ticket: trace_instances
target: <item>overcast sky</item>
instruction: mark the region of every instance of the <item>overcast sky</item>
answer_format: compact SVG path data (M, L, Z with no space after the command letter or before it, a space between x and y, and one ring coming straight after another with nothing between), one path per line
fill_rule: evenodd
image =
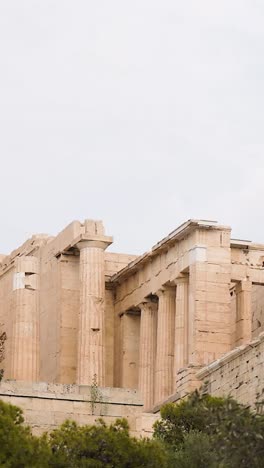
M55 234L74 219L96 218L104 220L108 234L115 237L114 251L142 253L188 218L212 219L233 226L233 237L264 241L264 0L95 0L0 0L0 139L1 205L0 253L8 253L34 233L42 232Z

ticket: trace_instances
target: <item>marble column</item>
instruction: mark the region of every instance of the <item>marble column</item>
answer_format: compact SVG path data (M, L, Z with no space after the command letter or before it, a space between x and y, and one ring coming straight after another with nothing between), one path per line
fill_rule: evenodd
M128 310L120 317L121 324L120 330L121 334L120 339L121 337L121 357L120 367L121 387L124 388L138 388L139 372L139 350L140 328L140 311Z
M140 304L141 313L140 324L140 338L139 361L139 389L142 395L145 409L150 409L154 404L154 384L155 366L156 348L157 326L157 303L151 301L147 301Z
M175 335L174 358L174 393L176 390L176 378L178 370L184 367L188 364L188 297L188 276L182 277L175 280L176 288L176 304L175 327Z
M244 280L237 284L236 289L236 297L237 301L236 308L237 306L236 323L236 347L246 343L250 342L252 338L252 283L248 280Z
M104 256L104 249L112 242L102 239L83 240L76 245L80 251L80 303L77 358L77 384L82 385L91 385L94 381L100 386L104 386L105 376L105 352L104 333L105 319L104 315L105 289Z
M175 287L165 287L159 290L157 294L159 298L157 325L157 348L156 357L155 380L155 403L159 403L167 397L173 392L173 375L174 353L175 318Z
M39 273L39 262L37 258L30 256L26 256L18 259L15 265L15 272L13 278L12 307L13 312L12 323L12 346L10 372L9 378L17 380L30 381L39 381Z

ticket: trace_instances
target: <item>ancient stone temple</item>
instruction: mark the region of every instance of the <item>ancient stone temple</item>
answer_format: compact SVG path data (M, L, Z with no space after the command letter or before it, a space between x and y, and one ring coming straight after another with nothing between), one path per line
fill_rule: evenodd
M231 229L211 221L189 220L158 243L147 253L138 257L131 255L107 252L114 239L106 234L101 221L86 220L82 223L76 220L55 237L35 235L8 256L0 255L0 336L4 337L2 361L0 366L4 371L4 380L1 385L0 397L24 396L42 398L44 382L46 399L49 391L63 393L71 385L75 394L83 394L88 387L94 385L111 390L112 403L128 405L130 409L138 405L138 412L154 412L167 398L180 398L196 387L206 375L214 386L211 363L222 368L234 353L247 352L249 344L260 336L264 329L264 246L246 241L230 239ZM25 382L30 382L32 395L24 394ZM215 384L215 394L223 387ZM135 395L143 401L136 404ZM39 386L42 382L42 393Z

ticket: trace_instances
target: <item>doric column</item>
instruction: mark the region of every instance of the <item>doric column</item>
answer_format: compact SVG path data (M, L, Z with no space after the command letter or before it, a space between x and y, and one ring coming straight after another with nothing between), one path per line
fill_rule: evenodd
M157 303L151 301L147 301L140 304L141 313L140 326L140 338L139 361L139 389L143 397L144 405L144 409L150 409L154 404L154 384L155 366L156 348L157 326Z
M12 310L13 315L12 326L12 348L10 372L10 379L29 381L39 381L39 262L37 258L30 256L25 256L16 260L15 271L13 279Z
M252 303L251 305L252 297L252 283L248 280L244 280L237 284L236 289L237 306L236 323L236 347L251 341L252 333Z
M175 327L175 336L174 359L174 391L176 391L176 378L178 370L184 367L188 364L188 297L188 276L182 277L175 280L176 288L176 304Z
M102 235L103 233L98 234L98 223L89 220L88 225L87 234L84 239L77 243L80 253L80 303L77 360L77 383L80 385L90 385L95 381L100 386L104 386L105 368L104 317L105 284L104 263L104 251L111 242L111 239ZM101 223L99 228L103 229Z
M174 350L174 338L175 330L174 332L175 320L175 287L165 287L159 290L157 294L159 298L157 326L157 350L156 359L155 382L155 403L159 403L173 392L173 372Z
M120 371L121 383L122 388L138 388L139 368L139 348L140 326L140 312L135 310L128 310L120 317L121 323L121 345L120 349L121 353L121 367Z

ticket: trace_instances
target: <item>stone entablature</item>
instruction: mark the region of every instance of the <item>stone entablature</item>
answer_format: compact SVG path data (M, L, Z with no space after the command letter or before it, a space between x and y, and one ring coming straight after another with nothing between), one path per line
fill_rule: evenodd
M21 247L6 257L1 256L0 271L0 333L5 332L7 337L3 364L5 378L29 381L42 381L64 384L92 385L93 381L103 387L117 387L139 389L144 399L144 409L151 410L172 395L184 396L197 385L196 370L220 358L237 346L248 343L264 329L264 287L264 245L230 239L231 229L212 221L190 220L182 225L141 257L106 252L113 238L105 234L102 221L87 220L83 222L75 221L55 237L34 236Z

